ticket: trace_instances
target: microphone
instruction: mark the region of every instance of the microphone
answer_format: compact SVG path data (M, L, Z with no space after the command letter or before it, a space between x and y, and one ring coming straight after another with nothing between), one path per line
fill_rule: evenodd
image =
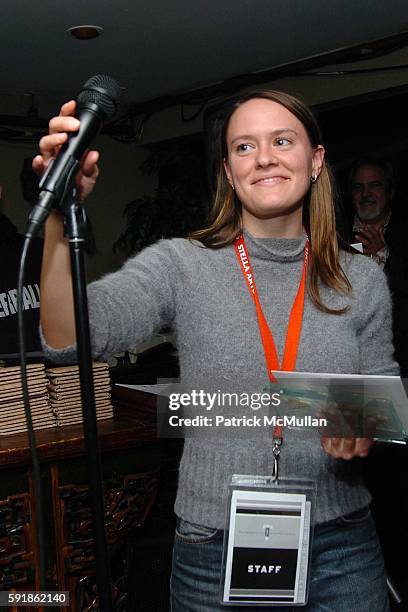
M56 158L51 161L40 182L40 196L29 217L29 225L25 236L30 237L34 236L47 217L52 207L63 201L74 185L75 177L80 168L80 160L93 139L100 131L104 122L112 117L116 113L120 91L118 83L111 77L104 75L96 75L87 80L78 96L76 116L81 122L78 132L69 135L67 142L62 146Z

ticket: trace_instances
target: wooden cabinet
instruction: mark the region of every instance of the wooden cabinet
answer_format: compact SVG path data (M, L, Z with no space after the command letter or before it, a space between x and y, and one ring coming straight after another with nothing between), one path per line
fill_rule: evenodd
M87 468L84 453L84 443L81 425L37 431L36 436L41 466L46 532L47 586L48 590L69 590L71 599L69 611L98 610L95 593L94 558L92 535L92 520L89 504ZM104 481L107 534L111 560L115 606L117 610L123 610L126 597L126 546L128 537L143 524L155 500L159 483L160 459L160 445L156 438L156 428L153 410L134 411L130 402L127 410L117 407L115 420L99 422L98 429L101 449ZM36 532L37 515L32 490L29 449L26 435L19 434L0 438L0 590L39 590L37 567L38 547ZM141 395L138 406L144 403Z

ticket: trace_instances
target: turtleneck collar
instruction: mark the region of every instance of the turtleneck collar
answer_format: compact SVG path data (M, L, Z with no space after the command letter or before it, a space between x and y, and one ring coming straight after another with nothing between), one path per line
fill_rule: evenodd
M248 249L250 256L254 256L264 260L285 261L296 261L302 259L306 242L306 235L304 234L297 238L258 238L251 235L248 231L244 229L243 233Z

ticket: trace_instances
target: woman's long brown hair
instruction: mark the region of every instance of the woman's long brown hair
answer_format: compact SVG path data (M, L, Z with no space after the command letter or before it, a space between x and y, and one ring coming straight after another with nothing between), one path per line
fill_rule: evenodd
M351 295L351 285L339 262L339 249L336 228L334 200L334 182L328 164L324 161L319 177L312 183L303 203L303 221L310 240L311 252L308 269L308 293L312 301L320 311L332 314L343 314L347 309L329 309L322 301L319 288L319 282L344 295ZM208 225L204 228L193 232L190 237L199 241L208 248L222 248L233 243L236 238L242 231L242 207L227 179L224 168L223 161L228 155L226 136L230 119L237 108L251 99L267 99L282 105L301 121L308 135L312 148L316 148L322 141L320 130L316 120L309 108L300 100L286 93L275 90L261 90L244 93L232 104L219 135L216 184L216 190Z

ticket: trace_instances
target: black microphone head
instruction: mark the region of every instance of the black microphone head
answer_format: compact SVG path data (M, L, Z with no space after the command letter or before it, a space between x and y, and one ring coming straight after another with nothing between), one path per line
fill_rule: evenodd
M104 119L110 119L116 112L118 105L118 101L120 94L120 88L117 82L109 76L105 75L96 75L87 80L77 98L77 104L78 110L86 106L90 103L97 106L104 115Z

